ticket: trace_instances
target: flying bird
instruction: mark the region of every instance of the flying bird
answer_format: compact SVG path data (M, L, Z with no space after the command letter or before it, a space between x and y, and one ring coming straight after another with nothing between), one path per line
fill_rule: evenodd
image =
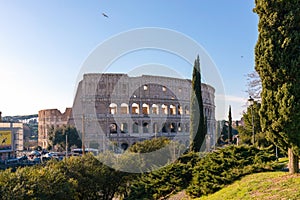
M107 18L109 18L107 17L109 16L104 13L102 13L103 16Z

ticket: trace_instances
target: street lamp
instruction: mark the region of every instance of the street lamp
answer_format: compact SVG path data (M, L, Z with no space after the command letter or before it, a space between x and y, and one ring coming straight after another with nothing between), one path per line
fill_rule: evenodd
M254 124L254 118L253 111L254 99L250 96L248 100L249 105L251 109L252 123L252 128L253 142L253 146L255 143L255 139Z

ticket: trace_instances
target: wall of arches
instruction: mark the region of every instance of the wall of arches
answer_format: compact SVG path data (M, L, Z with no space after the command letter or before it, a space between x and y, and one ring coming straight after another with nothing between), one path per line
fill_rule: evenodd
M189 119L191 111L190 108L191 80L157 76L150 76L144 75L136 77L130 77L126 74L85 74L81 84L82 88L78 91L78 102L82 102L80 106L84 107L85 112L95 114L104 135L107 136L121 144L126 143L129 145L140 138L145 139L159 134L166 135L182 135L182 143L186 143L189 133ZM215 130L215 119L214 88L206 84L202 84L202 93L204 108L204 115L206 116L209 134L213 137ZM87 136L92 140L97 140L99 130L94 127L90 129L91 135Z

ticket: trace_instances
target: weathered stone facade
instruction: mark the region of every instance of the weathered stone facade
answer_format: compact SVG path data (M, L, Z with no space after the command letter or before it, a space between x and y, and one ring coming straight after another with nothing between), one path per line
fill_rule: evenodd
M44 149L48 148L49 140L48 133L49 129L52 125L54 127L59 127L72 123L72 108L66 108L65 112L61 113L58 109L52 109L40 110L38 113L38 145Z
M91 143L98 144L100 150L105 150L110 140L124 149L138 141L154 137L164 136L176 139L182 144L189 145L190 101L191 85L191 81L186 79L144 75L136 77L130 77L125 74L96 74L85 74L82 81L79 83L73 107L73 115L78 130L84 134L84 142L86 147L89 147ZM209 149L215 144L215 119L214 88L206 84L202 84L202 94L204 106L204 110L208 125L208 131L206 143L206 148Z

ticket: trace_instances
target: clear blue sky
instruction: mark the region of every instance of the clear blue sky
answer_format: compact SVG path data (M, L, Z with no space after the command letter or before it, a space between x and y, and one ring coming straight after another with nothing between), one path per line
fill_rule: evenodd
M246 89L246 74L254 70L254 48L258 34L257 29L258 17L252 10L254 6L254 1L223 0L198 0L184 1L174 0L170 1L160 0L145 1L139 0L99 0L95 1L63 0L40 1L36 0L1 0L0 5L0 77L1 81L0 88L1 93L0 108L4 116L11 115L21 115L37 113L41 109L57 108L63 110L72 105L76 81L82 64L91 52L100 44L112 36L131 29L147 27L157 27L175 30L190 37L202 46L207 52L216 65L223 79L226 97L226 106L231 105L234 119L240 119L247 98ZM227 117L228 113L215 113L218 119ZM102 12L106 13L110 18L103 17Z

